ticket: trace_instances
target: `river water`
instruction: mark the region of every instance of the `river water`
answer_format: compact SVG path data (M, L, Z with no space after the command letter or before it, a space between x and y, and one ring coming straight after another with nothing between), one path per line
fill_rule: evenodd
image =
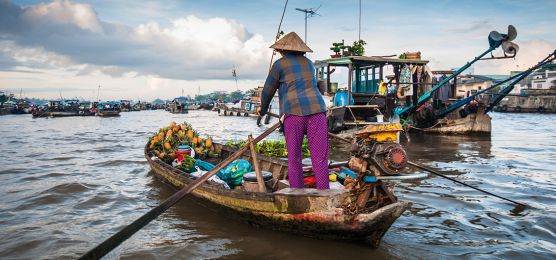
M372 250L360 244L312 239L256 228L231 218L194 200L184 199L108 255L108 259L198 259L217 258L240 259L250 258L311 259L416 258L434 259L443 258L556 258L556 122L554 115L493 113L493 132L491 136L454 137L410 135L407 150L411 160L433 167L452 177L511 199L529 204L534 208L520 211L505 202L435 176L420 180L395 182L395 190L400 199L412 202L413 206L400 217L389 230L378 249ZM32 119L30 115L9 115L0 117L0 259L72 259L81 255L171 195L175 190L154 178L143 156L143 147L150 135L171 121L188 121L202 133L214 136L216 141L245 138L249 133L258 134L266 128L256 126L254 118L218 116L215 112L193 111L183 116L161 111L124 112L120 118L78 117L72 118ZM333 143L333 158L345 159L345 146Z

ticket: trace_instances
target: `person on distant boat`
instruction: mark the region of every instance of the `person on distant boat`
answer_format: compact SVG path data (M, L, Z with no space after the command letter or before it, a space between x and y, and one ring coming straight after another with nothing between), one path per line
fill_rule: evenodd
M288 150L288 177L291 188L304 188L302 161L302 145L305 134L307 135L313 169L316 179L316 189L329 189L328 164L329 153L328 140L328 132L326 112L327 110L322 96L318 88L313 64L304 54L312 51L295 32L290 32L275 43L270 46L282 55L272 66L262 91L261 106L257 112L262 116L266 114L272 99L278 89L279 94L280 114L284 116L284 133Z

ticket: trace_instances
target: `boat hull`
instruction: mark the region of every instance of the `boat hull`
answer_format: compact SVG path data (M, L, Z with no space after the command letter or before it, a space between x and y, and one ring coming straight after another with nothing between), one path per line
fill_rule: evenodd
M120 116L120 111L97 111L96 114L97 116L104 117L115 117Z
M491 118L488 114L484 112L484 108L482 106L476 113L470 114L463 118L459 117L459 118L452 119L448 117L446 118L440 119L438 123L434 126L429 128L424 128L420 129L416 128L411 129L426 133L448 135L467 135L471 134L484 135L489 135L491 132Z
M79 112L77 111L58 111L60 112L55 111L53 112L47 112L47 116L50 117L64 117L75 116L79 116Z
M207 182L192 191L192 195L204 202L216 205L232 213L236 217L254 225L275 230L317 238L357 241L364 241L372 247L378 247L381 239L395 220L411 205L407 202L396 202L367 214L349 215L345 214L341 206L348 193L344 190L331 190L321 191L314 189L286 189L271 193L262 193L225 189ZM145 153L146 158L156 177L178 189L185 187L195 181L176 169L157 159L153 160ZM268 161L263 159L260 164L262 169L272 172L275 177L287 174L287 163L280 161L273 161L271 157ZM244 154L244 159L249 159L248 155Z

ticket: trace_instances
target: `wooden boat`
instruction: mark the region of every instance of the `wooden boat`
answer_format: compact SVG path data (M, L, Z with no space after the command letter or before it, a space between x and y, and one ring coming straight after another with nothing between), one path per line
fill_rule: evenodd
M120 111L116 110L98 110L97 112L96 110L96 115L102 117L115 117L120 116Z
M422 125L411 125L409 130L413 132L418 132L434 134L457 135L467 135L472 134L479 135L483 134L488 135L491 133L491 117L485 112L486 106L482 105L477 106L477 110L472 113L467 113L465 109L461 108L453 112L442 118L430 121L426 120L414 120L414 122L426 122ZM420 115L419 113L415 113L413 118Z
M178 114L186 114L191 108L189 103L190 99L186 97L178 97L174 99L171 102L168 107L168 111L171 113Z
M100 102L96 109L96 115L102 117L113 117L120 116L120 103L118 102Z
M346 190L291 189L287 188L268 193L250 192L238 189L227 189L216 183L206 182L191 192L194 196L205 202L214 204L229 210L241 219L261 227L317 238L357 241L364 241L374 248L378 247L381 239L395 220L409 207L411 203L397 201L368 213L354 214L349 214L341 207L350 193ZM192 183L194 178L154 157L148 153L148 143L145 147L145 156L156 177L176 188L180 189ZM282 160L261 155L257 155L261 169L272 173L274 181L285 179L287 175L287 162ZM213 144L220 157L210 161L215 164L223 160L233 153L234 149L218 144ZM251 156L246 152L242 158L248 160Z
M536 89L530 88L522 89L520 94L508 95L502 100L498 106L494 107L494 111L499 112L526 113L556 113L556 83L552 89ZM554 65L555 69L556 65Z
M259 87L249 90L249 95L244 97L236 104L231 104L219 103L214 106L214 110L218 112L219 116L221 113L225 116L240 116L249 117L247 116L255 117L259 117L256 111L260 107L261 103L261 99L263 87L259 86Z
M79 116L79 111L49 111L51 112L47 112L47 116L50 117L64 117L75 116Z

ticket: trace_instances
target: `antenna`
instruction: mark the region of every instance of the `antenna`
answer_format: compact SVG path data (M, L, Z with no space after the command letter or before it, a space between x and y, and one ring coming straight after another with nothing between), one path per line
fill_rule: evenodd
M235 67L235 63L233 66L232 75L234 77L236 85L236 90L239 90L237 80L237 75Z
M361 38L361 0L359 0L359 38L358 36L360 42Z
M101 87L99 84L97 91L97 102L100 102L99 96L100 88Z
M307 9L295 8L296 10L304 13L305 17L304 16L305 24L305 43L307 43L307 19L315 16L318 15L320 16L321 15L317 13L317 10L323 5L321 4L320 6L315 9L311 8Z

